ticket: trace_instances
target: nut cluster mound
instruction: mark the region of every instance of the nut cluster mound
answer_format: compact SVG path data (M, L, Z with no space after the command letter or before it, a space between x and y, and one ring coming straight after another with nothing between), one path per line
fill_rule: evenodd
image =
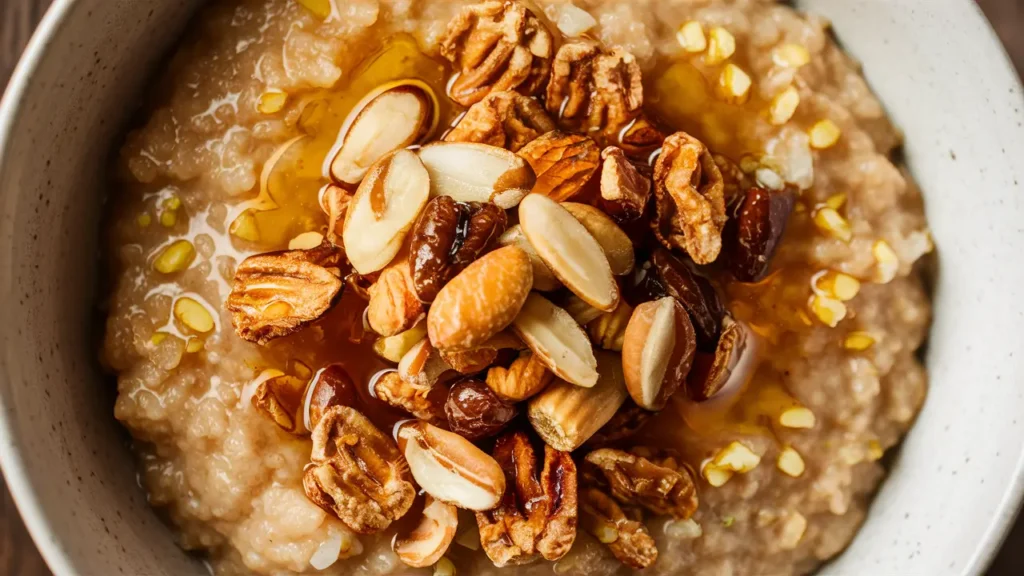
M742 171L689 134L673 131L644 115L642 74L634 56L620 48L557 37L532 10L517 2L491 0L468 7L451 23L440 50L456 72L449 98L468 109L445 135L435 135L437 99L416 79L380 87L354 113L329 165L332 181L320 194L327 220L321 245L253 256L239 266L227 306L239 337L261 345L303 329L327 313L347 288L366 298L366 324L380 336L373 349L395 367L367 384L376 398L410 415L390 437L356 409L355 386L342 365L321 366L308 383L272 370L262 375L252 402L261 413L290 434L311 436L313 448L303 481L308 498L359 534L381 532L403 517L416 516L393 540L395 554L410 567L430 566L441 559L457 533L458 509L474 511L484 553L499 567L563 558L582 526L629 567L645 568L657 560L658 549L643 520L658 515L687 520L699 506L694 473L667 454L622 446L678 393L691 401L707 401L728 386L754 335L729 315L701 266L718 265L745 283L764 277L794 203L794 188L765 189L746 179ZM393 130L396 114L409 119L408 130Z

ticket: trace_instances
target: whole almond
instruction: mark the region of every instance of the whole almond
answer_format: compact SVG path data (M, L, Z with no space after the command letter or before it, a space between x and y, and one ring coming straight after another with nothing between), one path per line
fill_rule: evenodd
M635 309L626 329L622 350L622 365L627 389L636 404L648 410L661 410L670 398L684 383L692 365L696 348L696 337L695 332L684 307L671 297L666 297L659 300L642 304Z
M556 376L581 387L593 387L598 381L597 363L591 343L586 333L568 312L558 307L537 293L531 293L527 299L521 311L512 324L513 329L534 353Z
M436 126L438 119L438 109L432 91L426 86L418 83L405 82L388 84L374 91L358 104L343 126L330 167L331 175L336 181L351 184L358 184L375 162L390 153L418 142Z
M594 307L607 312L613 311L619 302L620 294L607 257L601 245L579 221L568 210L549 198L538 194L529 194L519 206L520 225L530 243L551 270L567 288Z
M529 402L528 417L534 429L545 442L555 449L570 452L577 449L607 423L625 402L628 396L623 379L620 357L616 354L598 350L597 357L601 377L593 388L584 388L557 380Z
M635 263L635 257L633 244L629 237L613 220L600 210L590 205L570 202L565 202L561 205L568 210L587 230L602 247L607 258L613 274L617 276L628 274L633 270Z
M439 293L428 313L428 334L433 347L453 352L472 350L480 346L510 325L519 313L529 295L533 282L533 269L528 255L518 247L507 246L487 254L469 266L446 285Z
M440 501L452 504L460 508L477 511L489 510L497 506L505 490L505 479L503 471L494 459L461 436L441 429L422 421L403 424L398 431L398 445L409 465L409 469L416 482L426 493Z
M535 184L536 177L532 169L524 159L504 149L483 144L460 142L437 142L419 149L419 156L429 174L431 183L431 196L449 196L460 202L491 202L506 210L515 207Z
M401 249L405 238L428 199L430 188L430 180L427 172L415 154L406 150L400 150L375 163L360 185L347 210L343 233L343 241L346 255L357 272L364 275L379 271L389 264Z
M516 225L507 230L499 239L499 244L505 246L512 245L521 248L529 255L534 273L534 284L533 289L544 292L550 292L562 288L562 284L554 274L547 266L527 239L520 226Z

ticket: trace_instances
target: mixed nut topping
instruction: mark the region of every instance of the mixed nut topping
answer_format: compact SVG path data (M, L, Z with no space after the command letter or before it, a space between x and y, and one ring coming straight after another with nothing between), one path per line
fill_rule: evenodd
M632 53L589 40L557 40L539 16L515 0L488 0L462 9L442 40L441 53L455 70L448 97L465 111L443 136L437 132L439 101L416 79L387 84L369 94L349 117L325 170L331 181L320 193L326 226L294 249L251 257L239 265L227 307L240 337L262 345L321 323L344 290L365 301L363 324L377 339L372 349L391 366L360 388L406 417L389 436L360 408L364 402L342 364L320 367L308 381L276 371L265 373L253 390L252 405L283 431L312 439L312 454L302 479L308 498L357 533L381 532L405 516L392 544L397 557L412 568L439 564L460 533L458 509L474 511L482 549L497 567L558 560L568 552L582 527L631 568L650 567L659 553L644 520L663 515L686 521L698 507L697 481L743 473L728 459L711 461L698 475L669 455L622 446L671 403L710 401L748 373L758 335L727 311L715 280L724 271L743 283L764 279L794 206L796 188L768 189L686 132L673 131L645 113L641 69Z

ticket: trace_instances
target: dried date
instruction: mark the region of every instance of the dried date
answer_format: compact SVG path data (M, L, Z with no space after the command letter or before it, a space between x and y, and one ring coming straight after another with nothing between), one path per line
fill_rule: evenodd
M726 249L730 271L736 279L742 282L755 282L763 278L767 271L772 257L784 232L795 203L795 195L793 190L788 188L777 193L757 186L752 186L738 202L725 231Z
M504 401L484 383L477 380L469 379L457 383L451 388L444 409L450 430L470 440L477 440L493 436L502 431L518 414L518 408Z
M712 284L688 265L665 249L657 248L652 255L652 264L658 275L660 283L668 294L681 303L690 315L697 335L698 350L714 350L718 342L725 311Z

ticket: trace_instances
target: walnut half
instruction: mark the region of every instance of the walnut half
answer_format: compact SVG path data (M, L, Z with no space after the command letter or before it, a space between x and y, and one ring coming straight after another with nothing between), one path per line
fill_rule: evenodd
M450 142L472 142L495 146L516 152L538 137L555 129L555 125L539 102L533 98L511 91L493 92L481 101L472 106L453 129L445 135L444 140Z
M506 490L497 508L476 514L482 545L487 555L497 567L526 564L541 558L551 561L559 560L568 552L575 540L577 523L577 477L575 465L569 453L557 451L549 446L544 447L543 469L538 476L537 458L532 443L524 432L514 432L500 438L495 446L494 456L506 475Z
M325 411L312 434L313 446L310 465L303 474L303 485L308 498L324 510L335 515L353 531L364 534L380 532L405 514L413 503L416 493L406 462L393 441L379 430L364 416L350 407L336 406Z
M658 555L656 543L641 521L628 517L614 500L597 488L590 488L579 491L580 525L607 547L619 561L633 568L644 569L654 564Z
M599 449L587 455L586 461L600 472L609 486L612 495L621 502L632 505L639 505L656 514L663 515L670 515L677 519L687 519L696 511L698 504L695 483L688 470L660 465L638 455L614 449Z
M546 103L549 113L556 116L557 121L564 129L591 134L596 132L605 137L616 136L621 129L639 116L643 103L643 91L641 70L635 56L618 47L605 51L593 41L578 41L564 44L556 54L552 68L552 76L547 90Z

